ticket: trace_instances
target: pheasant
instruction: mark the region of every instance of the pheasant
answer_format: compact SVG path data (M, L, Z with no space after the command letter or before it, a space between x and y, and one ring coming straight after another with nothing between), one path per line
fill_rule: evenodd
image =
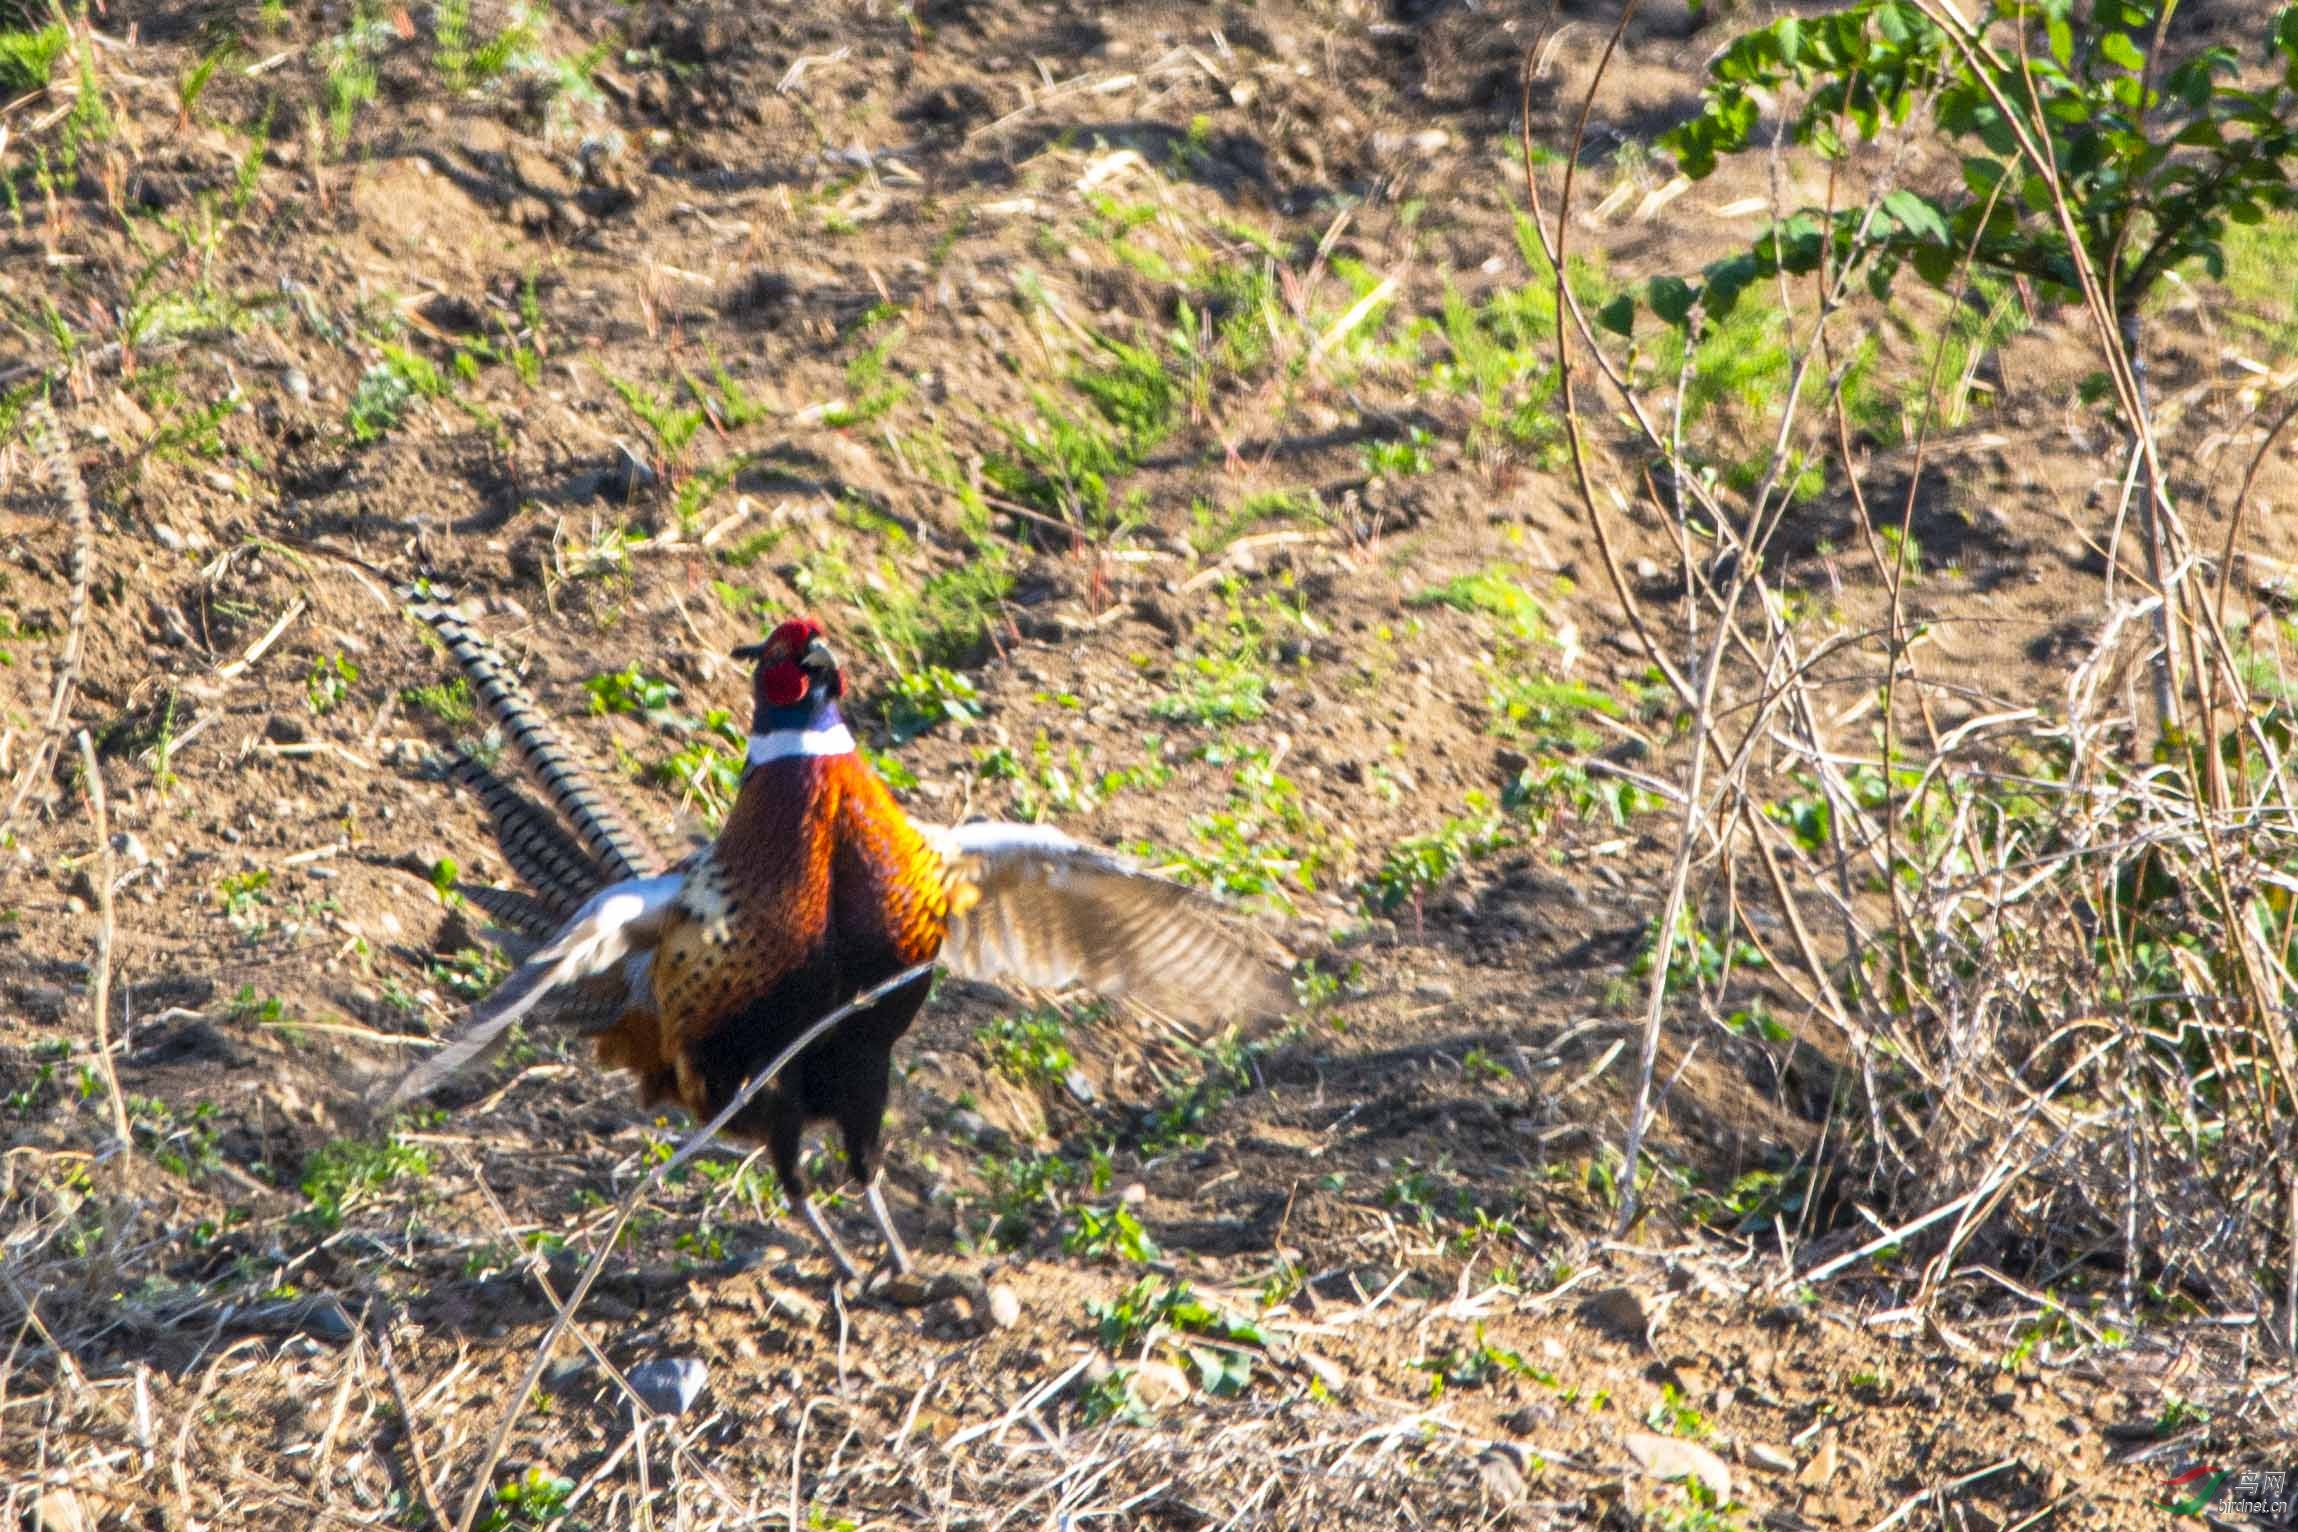
M933 961L963 979L1055 989L1077 984L1181 1018L1209 1021L1274 1016L1288 1001L1271 968L1214 918L1210 900L1045 826L982 822L941 829L911 822L862 755L838 710L846 681L819 621L795 617L733 655L753 662L754 723L740 787L717 838L673 867L593 785L492 650L453 611L426 604L413 609L439 633L472 682L475 697L543 788L569 829L468 754L455 767L489 812L506 858L535 893L466 886L464 893L508 931L538 942L444 1047L396 1083L387 1105L415 1099L501 1046L514 1022L547 1017L594 1031L599 1061L635 1076L641 1103L673 1102L705 1121L817 1018L913 966ZM843 1277L858 1272L800 1175L801 1136L812 1121L833 1122L894 1270L913 1268L882 1192L882 1143L894 1048L927 999L929 973L862 1009L814 1043L728 1124L729 1133L764 1143L783 1188Z

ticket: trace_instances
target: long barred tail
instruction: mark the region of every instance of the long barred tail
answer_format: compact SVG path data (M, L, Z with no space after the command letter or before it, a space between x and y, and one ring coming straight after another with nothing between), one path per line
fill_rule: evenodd
M559 836L534 804L498 780L479 794L503 833L503 848L515 867L549 897L564 897L589 873L591 885L653 875L664 863L658 850L593 783L589 774L494 650L456 611L435 602L411 602L409 611L436 631L469 681L478 704L530 772L574 838ZM467 771L493 777L467 758L458 775L477 788ZM578 905L590 888L573 899Z
M470 756L458 753L450 774L473 793L488 814L504 859L536 895L529 903L546 913L552 928L572 915L589 896L610 881L583 847L539 803ZM495 906L474 898L499 919ZM532 929L530 920L514 922L520 929Z

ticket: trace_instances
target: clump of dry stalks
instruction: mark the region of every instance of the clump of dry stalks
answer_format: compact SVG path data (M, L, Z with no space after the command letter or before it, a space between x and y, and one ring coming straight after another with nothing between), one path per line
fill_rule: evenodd
M1575 488L1630 626L1692 723L1679 769L1677 856L1654 931L1708 930L1760 953L1760 964L1678 984L1652 963L1638 1100L1625 1147L1623 1224L1635 1216L1636 1170L1660 1077L1663 1029L1717 1026L1752 994L1785 991L1818 1023L1843 1085L1821 1141L1796 1169L1805 1206L1851 1198L1884 1226L1873 1240L1798 1257L1782 1230L1782 1276L1810 1282L1888 1248L1927 1256L1919 1301L1957 1271L2015 1266L2046 1291L2078 1270L2118 1298L2125 1319L2204 1312L2298 1352L2298 1068L2291 1033L2298 1010L2298 883L2292 869L2292 712L2253 690L2258 661L2226 623L2227 592L2259 470L2298 411L2252 395L2231 439L2254 443L2215 558L2194 548L2174 498L2134 339L2084 269L2083 316L2127 430L2116 519L2100 540L2111 573L2091 640L2051 695L2007 699L1925 673L1924 629L1985 617L1984 605L1910 617L1905 550L1926 471L1922 430L1899 465L1901 503L1871 506L1844 408L1845 358L1857 351L1863 251L1776 289L1791 330L1792 378L1760 481L1738 496L1698 469L1677 407L1691 373L1655 390L1623 368L1564 281L1575 153L1553 209L1527 174L1560 314L1562 392ZM1864 630L1794 621L1776 565L1801 449L1827 456L1888 607ZM1681 553L1672 611L1647 605L1616 553L1628 520L1667 527ZM1634 427L1618 454L1599 456L1583 393ZM1799 832L1778 810L1790 792L1819 798ZM1937 418L1944 322L1920 419ZM1896 183L1889 155L1870 190L1870 214Z

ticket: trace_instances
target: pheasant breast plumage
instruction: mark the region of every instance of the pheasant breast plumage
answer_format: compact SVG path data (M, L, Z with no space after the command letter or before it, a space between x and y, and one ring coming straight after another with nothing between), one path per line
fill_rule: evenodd
M472 902L537 945L437 1054L399 1080L390 1102L413 1100L498 1047L518 1020L549 1018L594 1030L600 1062L632 1073L646 1104L670 1101L707 1120L819 1017L911 967L934 961L962 978L1051 989L1080 985L1184 1019L1213 1021L1275 1014L1288 1000L1268 965L1218 921L1205 898L1044 826L978 822L944 830L912 823L861 754L837 707L846 685L818 622L796 618L736 655L752 660L755 720L740 790L715 840L672 868L598 790L491 650L451 610L418 606L470 677L475 695L566 823L566 829L492 770L465 756L455 770L487 808L508 861L536 892L467 887ZM854 1268L799 1175L801 1137L809 1121L832 1120L895 1267L911 1264L885 1204L879 1173L893 1049L927 998L930 975L891 991L812 1044L728 1126L765 1144L785 1189L843 1273Z

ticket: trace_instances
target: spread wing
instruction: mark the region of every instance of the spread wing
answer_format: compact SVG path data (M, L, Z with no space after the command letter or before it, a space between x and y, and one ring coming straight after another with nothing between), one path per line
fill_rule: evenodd
M1054 989L1076 984L1185 1020L1240 1020L1274 1016L1292 1008L1289 994L1264 960L1216 919L1217 904L1190 889L1137 870L1118 858L1046 827L1000 823L977 823L928 833L949 869L950 920L940 957L960 978Z
M383 1101L390 1108L429 1093L454 1073L498 1049L513 1024L547 1002L554 1006L564 999L587 1002L583 1009L595 1008L597 983L643 983L648 966L643 959L658 945L671 922L685 878L680 872L613 883L592 896L553 938L518 967L477 1007L449 1044L404 1076Z

